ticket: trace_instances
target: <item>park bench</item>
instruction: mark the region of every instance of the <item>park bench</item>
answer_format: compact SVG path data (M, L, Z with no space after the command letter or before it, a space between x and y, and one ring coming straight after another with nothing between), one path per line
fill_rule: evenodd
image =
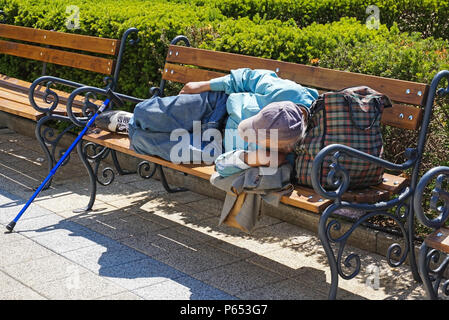
M398 224L406 243L401 251L400 244L394 244L388 249L387 256L390 266L402 265L408 256L414 279L419 280L414 254L414 216L411 204L424 145L436 88L441 77L436 76L431 86L426 84L354 73L223 52L192 48L187 38L179 35L171 43L168 48L160 86L151 88L150 92L154 95L163 96L167 81L179 83L207 80L227 74L230 70L244 67L273 70L282 78L293 80L302 85L316 88L321 92L338 90L350 86L366 85L389 96L394 105L384 111L381 121L383 125L396 127L409 130L420 130L418 144L405 150L407 161L402 164L394 164L382 159L363 155L360 151L337 145L323 149L317 157L314 164L314 173L318 175L324 155L332 153L337 163L339 154L346 153L379 163L392 172L386 172L382 183L374 187L349 192L344 184L336 191L326 191L315 182L314 189L298 185L289 197L284 196L281 202L287 205L309 211L321 215L320 221L319 234L329 260L332 276L331 288L328 298L335 299L338 286L338 278L351 279L360 272L360 258L352 253L342 262L342 257L347 239L353 231L370 217L377 215L387 216ZM164 175L163 167L208 180L214 171L214 165L196 164L175 164L155 156L137 154L129 148L130 144L127 136L104 131L94 131L84 136L85 143L77 145L77 150L90 176L90 200L85 210L90 210L95 201L97 183L109 185L114 178L113 169L105 168L100 176L98 167L112 149L141 159L137 172L144 178L151 178L157 169L163 185L168 192L177 192L185 189L170 187ZM327 223L330 217L339 217L335 211L341 208L356 208L367 212L353 221L353 226L337 237L331 233L338 230L341 224L337 219ZM92 87L82 87L74 90L70 96L67 106L69 116L76 125L83 126L87 121L78 117L70 110L72 102L78 95L93 94L106 96L106 90ZM137 103L144 100L117 93L122 100ZM343 272L342 264L349 268L352 261L354 271L349 275ZM336 257L330 243L340 245ZM411 177L397 174L412 169ZM343 170L336 175L344 176ZM181 40L185 45L178 45ZM314 181L320 180L316 176Z
M47 64L53 64L70 68L84 70L93 74L100 74L105 76L104 80L107 88L115 89L117 83L123 54L128 36L137 31L134 27L126 31L121 40L104 38L38 29L27 27L5 24L3 19L0 23L0 54L13 56L43 62L42 75L45 75L48 68ZM69 126L59 134L55 134L52 128L44 127L51 121L64 121L71 125L71 120L67 116L66 105L69 94L64 91L50 88L52 83L50 83L45 87L39 85L35 88L31 88L31 83L0 73L0 111L18 117L36 122L37 137L48 161L49 171L57 161L56 149L63 135L75 127ZM63 79L53 78L53 84L67 86L71 89L86 85ZM83 102L79 99L74 102L74 113L81 116L85 111ZM36 102L34 96L45 100ZM5 14L0 11L0 16L6 18ZM33 98L29 97L29 93L33 93Z
M443 295L449 296L449 279L442 283L449 264L449 230L447 223L449 216L449 167L440 166L432 169L423 175L416 188L414 200L414 206L417 217L422 224L433 230L424 240L420 248L419 261L419 272L429 299L438 299L440 284ZM425 212L424 205L424 195L428 186L432 187L429 209L433 215L429 216L429 212Z

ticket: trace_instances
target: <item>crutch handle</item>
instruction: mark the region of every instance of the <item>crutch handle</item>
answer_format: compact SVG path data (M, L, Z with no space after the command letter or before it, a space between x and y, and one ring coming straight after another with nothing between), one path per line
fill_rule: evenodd
M122 100L109 88L108 87L107 93L106 93L110 100L115 103L119 106L121 107L125 105L124 104Z

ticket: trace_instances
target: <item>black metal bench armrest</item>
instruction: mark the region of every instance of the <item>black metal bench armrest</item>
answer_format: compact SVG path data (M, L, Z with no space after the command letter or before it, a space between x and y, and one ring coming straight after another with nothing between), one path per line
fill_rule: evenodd
M84 87L86 85L79 83L61 78L50 76L42 76L33 81L30 87L28 96L31 106L36 110L42 113L51 114L56 109L58 105L60 100L59 96L56 92L51 89L51 85L58 84L73 88ZM38 106L35 100L36 91L40 91L41 87L45 87L46 88L42 96L43 102L50 106L47 108Z
M344 154L351 157L371 162L381 166L387 169L394 170L403 171L412 167L417 163L417 154L416 149L406 149L405 155L408 160L401 164L396 164L345 145L337 144L332 144L322 149L315 158L312 167L312 174L311 179L314 190L323 197L329 199L341 199L342 195L347 191L350 183L350 178L348 172L339 162L339 158ZM333 190L327 191L321 184L321 170L323 163L329 155L331 158L330 170L326 178L327 184L333 186Z
M58 94L54 91L50 89L53 84L58 84L74 88L82 87L87 85L65 79L51 76L42 76L35 80L30 87L29 96L29 100L34 109L40 112L48 115L53 113L57 106L60 100ZM134 46L140 41L137 35L138 30L135 28L129 28L124 33L121 39L115 70L113 76L108 76L104 77L105 89L110 89L114 90L116 88L122 61L126 45ZM47 87L46 88L43 94L43 100L48 106L48 108L38 106L35 101L36 88L40 89L41 86ZM133 33L135 35L135 39L130 38ZM2 15L2 11L0 11L0 18Z
M96 112L99 106L91 101L90 99L99 99L100 96L108 97L109 89L103 89L95 87L89 86L83 86L75 89L70 95L67 101L67 114L71 121L76 125L80 127L84 127L87 123L90 117L92 117ZM82 110L82 116L80 117L76 115L73 111L73 103L77 95L84 95L84 100ZM129 101L134 103L138 103L144 100L138 98L114 92L111 90L115 96L123 101ZM112 109L114 104L112 102L108 110Z
M437 229L442 228L449 217L449 190L444 190L444 180L449 181L449 167L441 166L433 168L424 174L417 185L415 190L413 206L419 221L424 225L430 228ZM434 218L429 218L425 213L423 196L424 197L426 189L429 185L432 185L435 178L435 185L431 193L430 203L429 206L432 212L436 212L438 216ZM447 184L445 188L449 188Z

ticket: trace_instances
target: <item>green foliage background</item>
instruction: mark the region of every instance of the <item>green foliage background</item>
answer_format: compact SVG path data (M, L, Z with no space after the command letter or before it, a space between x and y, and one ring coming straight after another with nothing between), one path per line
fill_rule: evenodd
M119 39L127 28L136 27L139 31L140 44L126 49L118 84L118 91L143 98L149 97L148 89L159 84L168 44L177 34L186 34L194 47L237 53L381 76L428 83L439 70L449 69L448 42L449 1L420 0L380 1L356 0L246 0L107 0L99 1L77 0L0 0L0 9L6 13L6 23L37 28ZM435 110L430 136L432 143L426 150L423 170L438 165L449 165L449 110L447 101L440 101ZM42 67L41 63L15 57L0 55L0 73L26 80L32 81L41 75ZM392 129L385 129L386 157L398 161L403 161L404 145L412 146L416 138L416 134ZM59 66L48 65L47 74L95 86L104 86L103 75ZM80 29L70 30L66 28L66 5L77 5L80 9ZM373 4L379 6L381 26L378 30L367 28L365 23L368 16L366 7ZM175 94L178 87L169 85L167 94Z
M299 28L315 23L324 24L337 21L342 17L354 17L361 21L365 21L372 11L367 12L367 8L371 5L378 6L381 23L390 27L396 22L401 31L420 32L427 36L449 38L449 2L432 0L167 0L178 3L189 3L199 6L218 8L222 14L228 17L252 17L259 16L265 19L278 19L282 21L292 20Z

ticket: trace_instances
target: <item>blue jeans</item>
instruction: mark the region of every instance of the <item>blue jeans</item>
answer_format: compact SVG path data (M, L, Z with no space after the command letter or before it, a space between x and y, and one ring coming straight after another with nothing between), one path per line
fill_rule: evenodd
M173 130L180 129L184 129L190 142L188 159L200 158L205 146L210 142L205 142L195 143L193 133L194 125L194 121L201 121L201 133L207 129L212 128L220 130L223 129L227 115L226 106L228 95L223 92L215 92L209 91L198 94L183 94L175 96L163 97L153 97L137 104L134 110L133 116L129 123L129 136L132 149L140 154L155 155L167 160L171 161L170 155L172 148L180 142L179 138L173 141L169 138ZM210 155L216 158L219 154ZM216 140L215 143L222 143Z

